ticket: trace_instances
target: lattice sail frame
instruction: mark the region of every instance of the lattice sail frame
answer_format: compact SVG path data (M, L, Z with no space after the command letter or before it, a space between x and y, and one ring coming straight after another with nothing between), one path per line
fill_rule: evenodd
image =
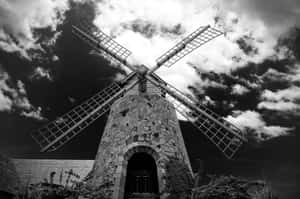
M166 93L168 94L167 99L174 105L175 109L187 119L214 144L215 144L220 151L229 159L231 159L237 151L246 140L243 133L235 126L218 115L206 107L201 105L196 105L196 101L195 101L189 96L187 96L169 84L165 82L163 84L156 81L149 77L148 80L154 85L162 89Z
M31 133L33 138L40 146L42 152L56 150L69 141L84 129L110 109L113 102L119 98L130 89L134 87L138 82L138 79L123 88L116 83L112 84L89 99L54 121L39 129ZM80 29L74 25L72 30L74 34L84 41L99 53L103 53L111 58L111 60L118 63L126 66L132 70L133 72L128 75L121 83L123 85L131 81L136 74L136 68L132 67L126 63L126 59L131 55L131 52L121 45L114 41L114 40L91 24L87 24Z
M119 98L130 89L138 83L135 81L125 88L121 88L116 82L112 84L101 91L81 104L77 106L67 113L58 118L54 121L41 128L36 131L32 132L31 135L35 141L39 144L42 149L42 152L48 151L52 151L56 150L69 141L78 134L84 129L101 116L109 110L113 102Z
M115 55L119 57L120 59L125 61L132 53L126 48L112 39L112 38L96 27L94 25L87 23L82 22L82 24L79 29L77 26L73 26L74 33L78 36L80 37L80 33L84 33L92 37L96 43L89 43L93 48L96 44L97 46L98 47L102 48L105 50L110 52ZM79 33L79 35L76 34ZM83 39L85 38L80 38Z
M204 26L206 27L201 27L186 37L172 48L161 56L156 60L157 65L156 67L164 66L169 67L173 65L178 61L196 49L215 38L223 34L223 32L209 26Z
M134 71L137 69L130 67L132 66L128 65L126 59L133 53L127 49L120 44L115 41L110 37L99 29L97 28L93 25L86 23L84 24L86 25L81 25L80 28L76 26L73 26L72 32L78 37L85 42L96 51L101 54L102 54L106 57L107 57L112 61L117 63L121 65L124 65Z

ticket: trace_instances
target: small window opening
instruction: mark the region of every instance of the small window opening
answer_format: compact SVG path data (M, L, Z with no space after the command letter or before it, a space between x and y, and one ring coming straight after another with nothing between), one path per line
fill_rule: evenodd
M125 117L127 114L129 110L130 109L126 109L120 112L123 117Z

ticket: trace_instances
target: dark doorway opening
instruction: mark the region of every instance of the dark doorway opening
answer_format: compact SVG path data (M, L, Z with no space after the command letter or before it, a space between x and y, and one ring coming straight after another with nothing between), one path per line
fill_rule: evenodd
M137 153L132 156L128 162L127 168L127 172L125 188L125 199L145 198L150 199L158 198L158 186L157 169L155 161L152 156L146 153L142 152L141 153Z

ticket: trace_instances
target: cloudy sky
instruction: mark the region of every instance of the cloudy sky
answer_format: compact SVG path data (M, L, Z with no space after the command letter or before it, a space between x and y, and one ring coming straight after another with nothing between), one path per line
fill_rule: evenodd
M191 95L249 134L262 144L289 139L299 141L300 97L300 32L298 28L300 19L300 3L295 0L267 0L263 1L255 0L153 0L149 1L131 0L104 0L100 1L74 0L0 0L0 150L10 155L20 155L37 151L29 137L29 131L60 115L111 83L128 72L101 57L90 54L90 49L71 34L71 24L75 24L80 17L88 17L98 27L132 52L129 63L144 64L149 67L153 67L157 58L190 33L200 26L208 25L223 30L225 34L203 46L170 68L160 68L157 72L162 78L182 91ZM92 128L102 128L105 119Z

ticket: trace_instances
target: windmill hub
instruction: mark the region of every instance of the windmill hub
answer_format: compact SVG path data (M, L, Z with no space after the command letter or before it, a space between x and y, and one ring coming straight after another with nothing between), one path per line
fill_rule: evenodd
M144 78L145 78L145 76L149 70L148 67L147 67L144 65L139 65L137 68L137 73Z
M146 93L147 91L147 83L146 74L148 73L149 69L144 65L140 65L135 68L137 68L136 73L138 74L139 84L139 92L142 93Z

